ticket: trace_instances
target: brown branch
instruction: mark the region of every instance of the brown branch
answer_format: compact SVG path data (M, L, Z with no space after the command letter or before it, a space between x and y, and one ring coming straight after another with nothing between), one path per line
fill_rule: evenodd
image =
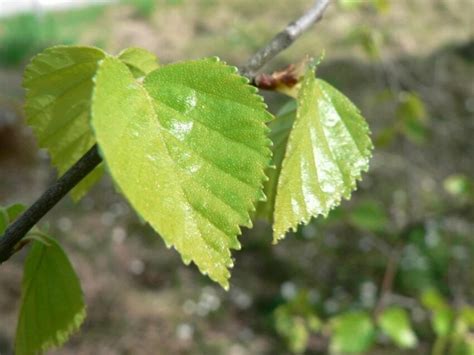
M248 60L247 64L240 69L241 74L252 80L254 79L259 69L261 68L274 57L294 43L295 40L299 37L315 23L322 19L323 14L331 0L316 0L311 8L299 18L295 21L289 23L287 27L276 35L263 47L259 50Z
M374 309L373 315L376 319L380 313L385 307L387 298L391 294L394 280L396 275L400 257L400 253L395 249L391 254L387 262L386 268L384 274L380 289L379 298Z
M98 153L97 146L95 145L59 179L52 185L12 224L8 227L3 236L0 236L0 264L9 259L13 253L17 250L16 247L34 225L48 212L75 186L95 168L102 160ZM240 71L242 75L246 76L253 82L255 73L269 61L273 57L288 47L305 31L314 23L321 19L323 13L330 1L331 0L317 0L311 9L298 19L288 25L286 29L279 33L265 46L249 59L247 65Z

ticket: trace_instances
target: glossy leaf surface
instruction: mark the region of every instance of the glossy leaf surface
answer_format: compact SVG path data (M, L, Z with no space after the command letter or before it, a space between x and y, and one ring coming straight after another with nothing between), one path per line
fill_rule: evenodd
M308 223L311 218L320 215L326 216L332 208L338 205L343 197L348 198L356 186L356 181L360 179L362 171L367 171L372 147L368 126L356 107L342 94L324 81L315 78L313 65L308 67L298 94L296 118L290 132L278 182L274 211L274 240L282 239L288 230L296 230L299 223Z
M168 246L175 246L186 263L193 261L204 274L228 288L229 268L233 265L230 248L239 249L240 245L236 237L240 232L239 226L251 226L249 214L257 200L263 197L262 182L270 157L265 123L271 116L253 89L231 68L213 58L168 65L156 70L146 77L142 85L135 80L126 66L116 59L107 59L103 61L97 75L92 109L93 125L102 154L115 181L136 210L163 238Z
M40 353L49 348L61 345L68 339L72 332L76 331L82 323L85 317L85 308L82 291L77 277L66 255L58 243L53 238L42 235L42 239L47 241L48 245L37 241L33 241L25 263L22 289L21 306L17 329L15 344L15 355L27 355Z

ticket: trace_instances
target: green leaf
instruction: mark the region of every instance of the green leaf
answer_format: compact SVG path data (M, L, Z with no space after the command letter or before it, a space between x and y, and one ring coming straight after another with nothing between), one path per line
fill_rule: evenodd
M379 205L376 201L372 200L366 200L359 203L350 211L349 215L349 219L352 224L361 229L375 232L379 232L384 230L387 226L389 221L387 216L382 206Z
M18 203L16 203L6 207L0 206L0 236L4 233L9 224L13 222L19 214L20 215L26 208L27 207L22 204Z
M136 78L142 77L146 75L154 70L159 68L158 58L152 53L144 49L140 48L136 48L132 47L124 50L117 56L123 63L125 63Z
M227 268L233 265L230 250L241 248L236 236L241 233L239 225L250 227L249 211L254 210L254 202L263 197L262 186L264 171L270 159L269 140L266 136L267 128L265 124L271 117L253 88L246 84L246 80L235 73L235 68L228 67L214 58L178 63L162 67L148 75L142 84L135 80L125 65L116 59L103 60L97 75L92 108L92 121L101 152L113 178L137 212L162 236L168 246L174 246L180 253L185 263L193 261L203 273L227 288L230 274Z
M79 281L66 255L56 240L43 235L49 245L37 241L33 241L25 263L22 287L21 305L15 343L15 354L20 355L36 354L50 348L62 345L69 337L75 331L79 328L85 317L85 307L82 292Z
M466 305L462 307L460 311L460 317L466 324L469 328L473 328L474 330L474 307Z
M368 350L374 341L375 335L375 328L370 316L367 312L356 311L338 315L331 320L331 325L332 333L330 341L330 348L332 352L339 353L353 353L362 352Z
M308 223L311 218L321 214L326 216L332 208L338 205L343 197L348 198L356 186L356 182L361 176L361 171L367 171L372 147L368 126L356 107L342 94L324 81L315 78L314 67L309 66L302 82L298 97L296 117L289 136L278 182L274 211L274 240L282 239L287 231L291 229L296 230L298 223Z
M391 307L384 310L379 317L378 322L382 330L393 340L395 344L402 348L414 348L417 344L417 338L411 326L409 317L406 311L399 307Z
M293 315L290 311L288 305L283 304L274 311L274 319L276 331L285 339L289 349L294 353L302 353L306 350L309 336L309 332L303 317Z
M3 235L3 234L7 227L9 223L8 213L4 207L0 206L0 236Z
M419 96L414 93L406 92L402 92L399 96L399 102L396 114L397 118L402 125L402 129L408 139L409 139L416 143L421 143L425 142L428 136L427 117L425 106Z
M99 61L106 57L105 53L99 49L91 47L67 46L55 46L47 49L35 57L25 69L23 85L26 91L25 111L28 123L32 128L38 140L39 146L48 150L53 164L61 176L88 151L96 142L90 126L90 105L93 86L93 79ZM102 166L99 166L73 189L71 195L76 200L80 199L87 191L102 175Z
M9 221L10 223L14 221L18 216L26 210L26 206L23 204L19 203L15 203L11 205L9 205L6 209L6 211L8 215Z
M448 305L446 301L440 293L436 289L432 288L431 288L424 291L423 292L421 296L421 301L422 305L432 311L436 311L448 308Z
M456 197L463 199L468 199L470 196L474 196L474 182L468 176L461 174L454 174L449 176L444 180L443 185L445 190L450 194Z
M435 311L432 315L432 326L435 333L439 336L446 336L450 334L453 328L455 316L453 310L448 308L444 308L446 309L442 309Z

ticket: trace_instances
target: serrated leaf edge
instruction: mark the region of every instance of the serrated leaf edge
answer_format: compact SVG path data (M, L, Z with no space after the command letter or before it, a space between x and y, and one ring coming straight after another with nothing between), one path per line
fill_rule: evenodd
M371 139L369 137L369 143L361 153L361 155L365 157L366 164L360 169L355 177L351 177L350 186L344 186L343 191L339 192L334 200L333 204L328 209L326 213L318 213L314 215L310 213L302 218L299 222L293 222L285 231L279 232L274 228L274 222L272 228L274 232L272 244L277 244L280 240L284 239L287 232L296 232L300 225L308 225L312 218L316 218L320 215L327 217L330 211L340 205L341 201L350 199L351 193L357 190L357 184L362 178L362 174L367 172L369 169L369 164L372 157L372 152L374 147ZM363 132L369 136L371 135L370 128L361 114L360 110L344 95L334 88L336 90L341 94L341 98L347 105L352 107L357 114L361 119ZM333 102L325 90L321 89L321 82L325 85L329 85L332 89L332 86L323 80L315 77L313 77L321 92L329 102ZM348 129L344 118L340 114L341 120L355 143L355 140L350 130ZM283 170L283 164L288 156L288 151L286 146L282 166ZM296 114L294 125L298 118L298 99L297 103ZM313 67L310 64L309 69L314 73ZM342 173L338 164L336 164L338 170ZM279 183L281 172L277 179ZM277 195L278 193L278 186L277 188Z

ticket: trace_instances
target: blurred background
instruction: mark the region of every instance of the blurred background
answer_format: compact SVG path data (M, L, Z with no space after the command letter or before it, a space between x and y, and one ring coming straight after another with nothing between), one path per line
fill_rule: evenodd
M194 266L185 267L175 251L166 249L161 239L147 225L143 225L107 177L76 205L67 197L41 222L62 242L81 278L89 314L82 328L64 347L50 354L316 354L357 352L367 354L474 354L474 2L470 0L333 0L323 20L265 68L267 72L298 61L306 54L318 56L325 50L325 59L318 70L319 76L333 84L359 106L371 126L375 148L370 170L349 202L345 201L325 219L320 217L276 245L271 246L271 227L263 220L240 237L244 249L233 253L236 260L228 293L200 274ZM0 206L18 202L30 205L56 177L45 152L39 151L31 132L23 120L21 74L32 55L49 46L62 43L95 45L114 53L132 45L154 51L162 63L215 55L238 67L279 30L311 6L312 0L190 0L42 1L0 0ZM0 354L11 354L19 302L24 251L0 267ZM285 97L271 93L264 93L274 113L286 101ZM374 320L385 314L383 327Z

